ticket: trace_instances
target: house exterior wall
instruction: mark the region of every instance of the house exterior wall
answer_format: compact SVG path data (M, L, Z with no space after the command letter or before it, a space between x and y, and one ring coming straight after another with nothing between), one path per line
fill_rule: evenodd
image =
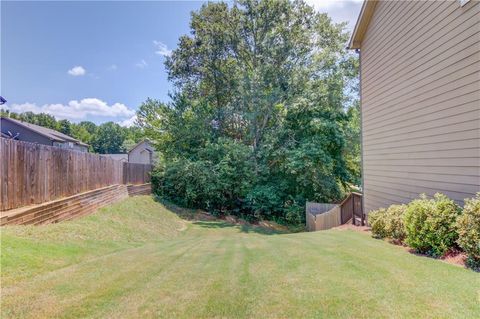
M462 205L464 198L473 197L475 193L480 191L480 22L480 1L470 1L461 8L459 1L379 1L361 44L362 155L365 212L395 203L406 203L424 193L431 195L437 192L444 193Z
M132 163L151 164L153 163L153 158L152 158L154 150L148 142L144 141L131 150L128 154L128 162Z
M14 136L18 134L17 140L34 143L36 143L53 146L52 141L48 138L29 129L7 120L1 119L0 126L3 133L7 134L9 130Z

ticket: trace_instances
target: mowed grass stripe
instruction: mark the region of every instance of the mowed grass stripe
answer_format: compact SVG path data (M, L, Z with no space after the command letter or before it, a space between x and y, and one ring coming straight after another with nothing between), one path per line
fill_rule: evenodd
M144 196L130 199L118 205L113 205L95 216L96 227L102 229L100 234L86 230L81 226L91 225L91 219L72 221L70 225L52 229L56 234L50 234L47 227L33 228L28 232L18 228L3 228L7 236L2 238L2 266L6 263L8 272L1 271L8 283L2 287L2 318L318 318L480 318L480 277L477 273L435 260L410 254L403 248L370 238L366 233L336 230L313 233L277 234L270 230L241 226L235 226L222 222L186 222L150 198ZM50 251L59 262L47 268L33 262L28 276L19 275L14 266L29 257L43 259ZM33 243L48 251L31 250ZM128 215L128 225L122 225L122 216ZM137 234L135 230L135 218L139 218ZM70 232L81 233L82 240ZM127 235L119 233L123 228ZM4 247L10 252L4 255ZM76 250L64 247L82 248Z
M46 274L40 275L13 288L6 288L2 294L2 311L11 308L11 312L5 314L14 317L50 318L55 317L87 317L109 306L114 306L115 300L124 294L128 294L131 289L149 279L153 275L175 265L174 261L198 244L198 241L190 240L183 242L173 242L168 244L165 250L160 251L156 245L147 245L110 254L104 258L96 258L76 265L63 268Z

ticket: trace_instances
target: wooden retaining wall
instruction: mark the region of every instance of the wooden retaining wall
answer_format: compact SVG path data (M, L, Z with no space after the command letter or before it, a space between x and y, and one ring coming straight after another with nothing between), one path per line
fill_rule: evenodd
M131 196L140 195L147 195L151 193L151 184L135 185L127 185L117 184L86 192L61 199L52 201L38 205L24 207L11 210L4 212L0 212L0 226L7 225L37 225L55 223L68 220L93 213L99 208Z
M27 225L31 224L36 225L52 223L58 222L89 214L93 212L98 208L128 197L127 186L117 184L82 193L72 196L38 205L24 207L0 213L0 225Z
M30 205L43 203L116 184L144 184L150 182L151 165L126 163L114 160L108 157L90 153L68 150L57 147L24 142L8 139L0 138L0 211L4 211Z

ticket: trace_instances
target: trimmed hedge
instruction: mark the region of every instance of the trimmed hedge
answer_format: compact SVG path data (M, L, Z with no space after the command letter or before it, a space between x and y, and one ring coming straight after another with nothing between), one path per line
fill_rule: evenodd
M387 234L385 229L386 223L387 209L383 208L373 211L369 212L368 215L368 223L371 227L372 235L375 238L386 238Z
M368 222L371 226L372 234L375 238L390 238L402 243L406 235L403 220L403 215L406 209L406 205L392 205L386 209L382 208L378 210L370 212L368 215Z
M461 209L455 202L444 195L437 193L433 199L429 199L424 195L408 204L405 213L404 220L406 232L406 243L420 253L424 253L436 257L444 255L446 251L454 246L458 236L456 229L456 219L461 213Z
M480 191L475 198L465 200L465 204L463 209L445 195L437 193L430 199L423 195L406 205L393 205L373 211L368 214L368 221L374 238L390 238L400 243L404 242L418 252L437 257L444 255L451 248L458 246L468 254L467 266L480 271Z
M476 197L471 199L466 199L465 202L463 213L457 220L456 226L459 237L457 241L458 245L468 254L468 265L473 268L480 269L480 193L477 193Z
M393 239L399 242L403 242L406 236L406 233L403 218L404 220L404 214L406 210L407 206L405 205L391 205L387 210L387 216L385 228L388 237Z

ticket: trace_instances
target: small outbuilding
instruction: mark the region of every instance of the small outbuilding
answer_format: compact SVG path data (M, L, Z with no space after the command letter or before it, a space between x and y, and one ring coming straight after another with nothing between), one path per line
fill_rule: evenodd
M136 144L128 153L128 161L129 163L152 164L154 163L154 149L151 144L148 140L142 140L142 141Z
M151 141L146 140L142 140L126 153L120 154L104 154L104 156L107 156L115 160L118 160L123 162L144 164L148 164L152 165L155 161L155 151L153 147L150 142Z

